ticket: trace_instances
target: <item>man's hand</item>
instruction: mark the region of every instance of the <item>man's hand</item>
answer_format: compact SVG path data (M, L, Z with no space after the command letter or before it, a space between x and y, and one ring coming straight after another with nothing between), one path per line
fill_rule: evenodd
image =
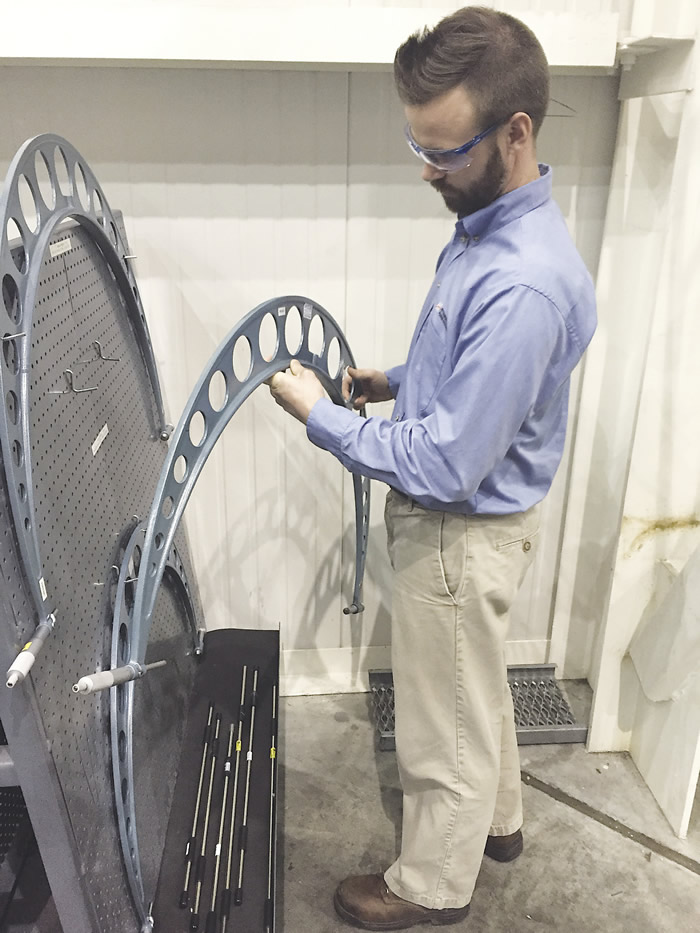
M275 373L267 382L272 396L283 409L303 423L306 424L310 412L316 402L327 395L321 383L313 371L304 367L298 360L293 358L288 369L284 372Z
M361 409L367 402L378 402L391 400L393 397L390 391L388 381L384 372L373 369L358 369L348 366L344 374L342 384L342 393L346 401L350 398L353 380L360 389L352 404L355 409Z

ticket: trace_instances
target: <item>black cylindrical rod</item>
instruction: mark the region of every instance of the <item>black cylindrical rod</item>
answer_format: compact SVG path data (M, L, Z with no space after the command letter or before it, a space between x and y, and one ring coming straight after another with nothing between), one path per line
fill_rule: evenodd
M245 694L247 674L247 665L243 665L241 695L239 707L238 728L235 749L235 762L230 825L229 829L226 880L226 887L223 893L221 911L222 933L226 933L227 920L230 909L231 893L230 889L236 813L240 767L240 757L242 745L242 730L245 717Z
M270 752L270 796L268 854L268 885L264 913L264 927L265 933L272 933L274 922L273 897L274 876L274 830L276 799L276 783L275 778L276 770L277 700L277 686L273 683L272 692L271 737Z
M221 715L216 713L214 734L211 744L211 765L203 830L200 853L197 865L195 902L192 908L192 914L189 928L194 932L199 926L199 910L201 891L206 864L206 849L211 809L212 795L218 751Z
M214 712L214 704L210 702L209 706L207 723L203 733L202 752L198 787L190 836L186 844L185 853L186 864L184 882L179 904L180 908L187 908L189 900L189 887L195 844L203 784L208 752L212 729L212 720Z
M248 830L247 822L253 752L253 748L257 694L258 668L254 668L253 687L251 701L251 718L247 759L246 783L244 801L243 819L239 843L240 854L239 859L238 885L235 892L234 904L241 905L243 897L243 879Z

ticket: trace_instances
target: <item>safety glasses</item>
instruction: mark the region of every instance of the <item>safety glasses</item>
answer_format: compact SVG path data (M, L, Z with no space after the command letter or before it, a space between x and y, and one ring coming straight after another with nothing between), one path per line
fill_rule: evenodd
M428 149L419 145L412 136L410 125L406 124L404 131L407 143L416 156L420 158L429 165L445 173L454 172L469 166L473 159L473 149L487 136L507 122L510 117L495 123L463 145L454 149Z

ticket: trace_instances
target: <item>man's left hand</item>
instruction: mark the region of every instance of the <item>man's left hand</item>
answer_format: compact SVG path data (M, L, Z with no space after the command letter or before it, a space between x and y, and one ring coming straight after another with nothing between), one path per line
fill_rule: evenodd
M327 395L321 383L313 371L304 367L298 360L293 359L288 369L283 372L275 373L267 382L271 394L275 400L283 409L303 423L306 424L310 412L316 402Z

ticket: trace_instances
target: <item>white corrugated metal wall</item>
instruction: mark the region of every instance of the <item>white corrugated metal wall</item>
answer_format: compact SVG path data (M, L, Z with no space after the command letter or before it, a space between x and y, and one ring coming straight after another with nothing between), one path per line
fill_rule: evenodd
M68 137L83 153L99 177L112 206L124 212L171 418L176 419L213 349L241 316L262 300L284 293L309 294L341 322L358 362L384 367L402 360L440 249L451 233L453 220L433 191L419 180L420 168L403 144L401 111L388 72L308 72L19 66L1 68L3 157L7 161L24 139L47 130ZM376 483L363 617L350 619L341 613L351 591L354 550L352 487L336 460L307 444L302 427L283 415L262 388L237 414L206 467L190 505L187 519L209 626L281 627L287 690L354 689L364 682L359 672L388 662L390 595L381 515L384 489ZM615 77L554 77L552 114L540 136L539 157L555 166L555 194L590 269L596 272L615 138L617 106ZM546 659L567 478L566 461L548 500L540 555L519 601L511 632L511 658L529 662ZM612 2L513 2L495 4L512 12L549 11L607 12L629 6ZM336 4L442 7L445 3Z

